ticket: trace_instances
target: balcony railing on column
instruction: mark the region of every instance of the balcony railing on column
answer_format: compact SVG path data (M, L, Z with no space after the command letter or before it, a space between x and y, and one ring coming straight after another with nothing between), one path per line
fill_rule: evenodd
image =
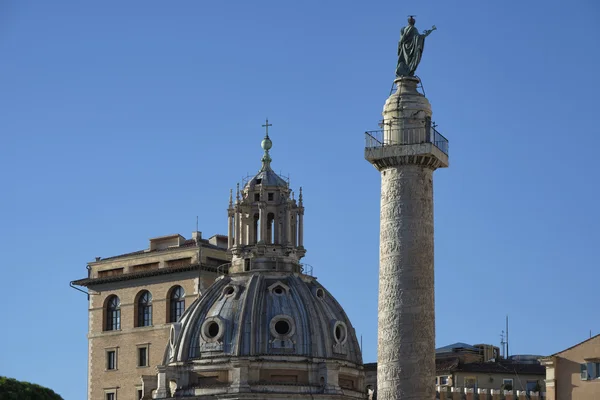
M448 156L449 147L448 140L432 126L419 128L399 128L393 127L383 130L369 131L365 132L366 148L378 148L386 146L411 145L427 143L431 143Z

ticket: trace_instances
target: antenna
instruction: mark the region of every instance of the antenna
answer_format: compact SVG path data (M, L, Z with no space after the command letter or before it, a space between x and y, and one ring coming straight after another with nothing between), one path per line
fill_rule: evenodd
M501 339L500 343L501 345L501 351L502 353L501 355L504 359L505 355L505 345L506 343L504 339L505 332L503 329L501 332Z
M506 319L506 357L508 360L509 354L509 318L507 314Z
M362 335L361 333L360 340L360 346L361 354L363 349Z

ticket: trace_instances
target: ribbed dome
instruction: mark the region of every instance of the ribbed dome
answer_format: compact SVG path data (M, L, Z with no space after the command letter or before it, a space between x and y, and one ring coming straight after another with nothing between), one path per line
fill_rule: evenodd
M288 185L286 181L278 175L269 167L268 169L264 169L262 170L246 184L245 188L252 188L256 185L260 185L272 187L287 187Z
M171 341L166 353L165 364L222 357L246 357L275 355L300 356L344 360L358 365L362 364L360 348L353 328L339 303L311 276L281 272L255 272L224 276L213 284L201 299L197 300L189 307L179 324L173 324Z

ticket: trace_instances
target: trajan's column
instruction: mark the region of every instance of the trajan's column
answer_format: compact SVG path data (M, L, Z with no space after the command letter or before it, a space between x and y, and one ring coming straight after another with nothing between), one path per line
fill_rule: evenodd
M415 21L411 16L407 26L401 29L395 82L396 90L386 101L383 111L382 131L366 132L365 158L381 172L380 253L378 310L378 343L377 400L400 399L435 400L435 328L434 283L433 170L448 166L448 142L432 125L432 111L428 100L416 89L421 80L414 75L422 54L425 39L435 28L419 33L414 25Z

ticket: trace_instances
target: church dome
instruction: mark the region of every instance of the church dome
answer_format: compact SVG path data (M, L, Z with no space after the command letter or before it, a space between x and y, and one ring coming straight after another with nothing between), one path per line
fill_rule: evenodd
M256 175L246 184L245 188L252 189L257 185L261 185L265 187L279 187L286 188L288 187L288 183L270 168L266 169L263 169Z
M264 273L259 271L252 273L242 273L223 276L214 283L201 298L191 305L180 322L173 327L165 363L184 362L191 360L210 361L223 357L296 356L320 359L333 359L344 360L354 364L362 364L360 348L353 328L342 307L324 287L312 276L282 272Z
M179 322L172 324L163 362L158 368L156 399L180 397L192 400L220 398L225 399L364 399L364 374L361 351L355 332L343 309L333 296L306 271L300 261L306 253L303 243L304 229L304 212L302 187L296 200L286 182L271 170L269 150L273 144L267 134L262 143L264 152L261 171L240 191L231 192L228 210L228 250L232 257L228 268L185 312Z

